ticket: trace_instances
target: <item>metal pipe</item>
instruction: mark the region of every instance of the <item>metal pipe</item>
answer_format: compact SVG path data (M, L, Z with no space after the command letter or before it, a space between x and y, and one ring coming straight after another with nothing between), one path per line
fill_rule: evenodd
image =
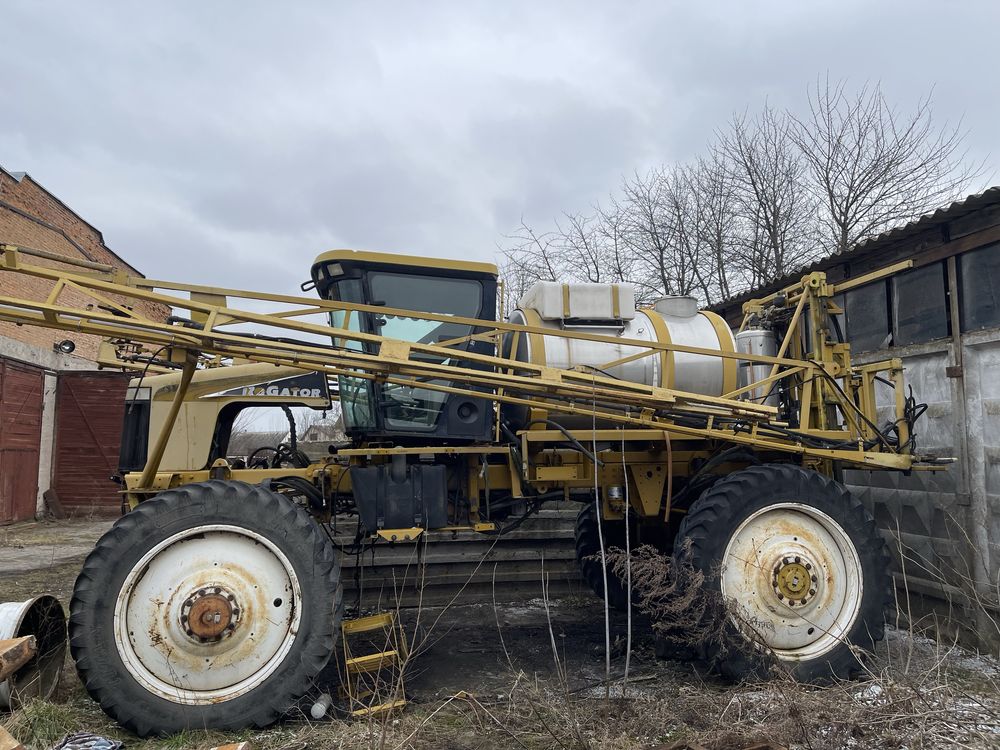
M106 273L112 273L116 270L113 266L92 261L77 259L49 251L21 246L14 246L4 245L5 250L9 247L24 255L36 257L68 265L101 272Z
M141 476L138 489L148 489L151 485L157 472L182 404L197 366L198 357L195 353L188 350L178 386L166 417L162 425L153 448L148 457Z

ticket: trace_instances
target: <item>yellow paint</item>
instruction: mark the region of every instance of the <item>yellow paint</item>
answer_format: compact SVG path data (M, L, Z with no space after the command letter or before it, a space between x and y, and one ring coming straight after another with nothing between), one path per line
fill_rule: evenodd
M368 263L379 263L424 268L435 268L455 270L497 275L498 271L494 264L417 256L391 253L345 249L335 249L321 254L315 259L314 264L347 260Z

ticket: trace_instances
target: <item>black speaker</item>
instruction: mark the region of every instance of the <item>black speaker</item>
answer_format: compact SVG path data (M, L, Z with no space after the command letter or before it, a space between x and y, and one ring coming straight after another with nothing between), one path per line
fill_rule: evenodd
M491 436L493 410L491 401L459 395L453 395L448 399L447 408L447 426L446 430L449 437L460 437L486 440Z

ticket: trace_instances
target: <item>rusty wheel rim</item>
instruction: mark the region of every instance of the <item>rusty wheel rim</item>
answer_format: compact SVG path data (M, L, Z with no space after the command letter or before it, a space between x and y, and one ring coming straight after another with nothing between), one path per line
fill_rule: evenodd
M863 578L860 557L848 534L831 516L803 503L786 502L768 506L753 513L738 526L727 544L720 573L722 594L734 607L737 624L756 643L773 651L780 660L797 661L816 658L828 652L844 641L860 612L863 593Z
M147 690L166 699L182 704L211 704L233 699L257 687L280 667L296 638L301 614L299 581L289 560L270 540L248 529L230 525L205 525L179 532L151 548L127 575L117 598L115 613L116 645L126 669Z

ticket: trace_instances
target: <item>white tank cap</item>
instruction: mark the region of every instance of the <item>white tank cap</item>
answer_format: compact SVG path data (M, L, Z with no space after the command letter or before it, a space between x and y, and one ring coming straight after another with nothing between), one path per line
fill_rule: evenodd
M668 296L662 297L654 302L653 307L659 313L676 317L688 318L697 315L699 311L699 303L698 299L692 296Z

